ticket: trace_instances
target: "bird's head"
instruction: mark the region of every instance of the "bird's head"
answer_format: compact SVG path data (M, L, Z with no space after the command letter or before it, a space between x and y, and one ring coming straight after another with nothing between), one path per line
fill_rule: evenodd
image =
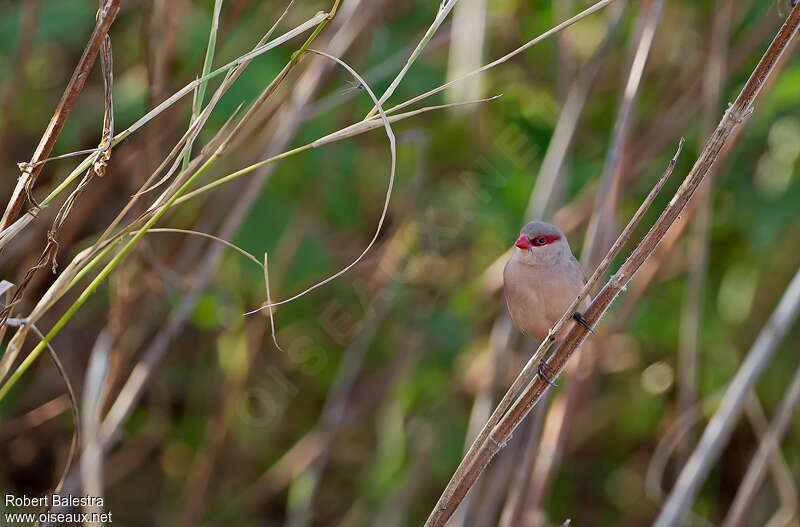
M528 265L553 265L571 257L571 252L565 236L558 228L551 224L541 221L532 221L524 226L515 244L515 248L513 257Z

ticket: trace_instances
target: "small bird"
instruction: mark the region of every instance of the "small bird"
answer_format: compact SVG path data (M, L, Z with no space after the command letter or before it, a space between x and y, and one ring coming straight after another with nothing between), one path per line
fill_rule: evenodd
M541 221L532 221L523 227L512 254L504 269L504 287L507 304L512 320L525 333L541 341L547 338L550 328L557 322L586 283L586 276L580 264L573 255L564 234L554 225ZM591 303L587 295L578 306L579 311L572 315L575 321L590 330L591 328L581 313ZM566 324L556 337L563 338L569 328Z

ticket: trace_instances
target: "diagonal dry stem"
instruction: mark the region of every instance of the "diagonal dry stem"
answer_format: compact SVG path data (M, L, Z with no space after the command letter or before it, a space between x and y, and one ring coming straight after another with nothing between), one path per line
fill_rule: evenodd
M634 230L667 181L674 168L684 143L682 138L678 149L666 170L640 206L614 244L586 282L586 284L561 317L550 330L549 337L544 340L511 385L464 457L439 500L439 504L429 518L427 525L438 525L431 522L437 510L446 510L447 502L451 499L456 482L462 478L470 467L480 445L486 441L491 431L522 390L536 375L539 362L565 323L572 318L572 315L588 293L605 273L622 247L629 239Z
M657 0L640 9L637 22L638 29L627 68L627 75L623 83L618 106L600 180L600 190L597 194L585 237L580 261L585 270L594 268L607 250L617 232L617 206L622 187L620 182L627 167L622 162L624 146L627 142L643 81L645 70L662 17L665 0ZM530 494L526 506L531 513L536 513L541 509L562 454L567 436L566 431L570 420L580 404L580 399L593 375L595 362L593 353L582 353L569 371L567 385L550 407L544 426L543 446L533 470ZM601 274L598 279L605 278Z
M377 114L378 109L394 92L411 67L421 54L424 49L455 5L458 0L442 0L434 20L418 44L401 70L393 80L390 85L382 95L375 106L370 110L364 120L371 118Z
M45 336L45 337L28 355L0 388L0 399L2 399L43 350L45 345L59 332L81 306L110 273L135 246L144 235L191 185L214 164L221 154L219 150L204 162L200 157L191 165L201 165L196 170L192 169L182 173L178 179L157 200L165 205L154 210L152 214L139 218L145 222L131 239L127 241L85 289ZM47 309L57 297L61 295L113 248L115 244L109 244L87 265L66 270L56 282L60 287L50 289L43 299L39 302L29 318L33 321ZM2 362L5 371L9 370L13 356L18 353L24 341L26 326L22 326L9 345L13 352L4 354ZM224 92L224 81L197 121L204 122L217 102ZM304 51L330 19L324 12L315 30L299 50ZM240 68L256 55L255 50L231 62L228 66ZM295 53L290 63L295 65L303 53ZM89 252L95 251L103 240L102 235ZM228 73L227 65L214 71ZM298 33L298 27L283 36ZM282 41L280 37L270 43ZM332 12L336 10L337 1L334 5ZM119 239L124 230L115 237Z
M735 129L741 126L742 121L753 112L755 101L774 72L778 63L795 36L800 25L800 7L795 7L752 73L736 100L725 113L690 172L664 211L616 274L608 281L583 315L593 327L610 305L654 250L678 217L703 180L711 171L720 152ZM503 447L513 431L550 385L544 380L537 376L506 414L484 435L476 440L476 453L467 455L426 522L426 527L443 526L494 455ZM551 372L560 373L579 346L588 335L588 329L574 323L561 345L547 362ZM681 498L671 498L667 504L671 512L662 513L672 519L679 517L688 498L688 494ZM560 322L569 317L580 296L562 317ZM658 527L672 525L672 521L663 523Z
M700 487L723 448L742 411L745 399L747 395L761 375L783 339L795 321L800 310L800 270L799 268L770 318L762 329L736 374L726 390L719 408L705 429L696 447L687 461L661 511L654 523L654 527L670 527L680 524L689 511L692 503ZM770 442L776 442L776 430L772 430L764 440L756 456L765 459L771 448ZM754 476L748 476L746 483L750 485ZM792 14L800 14L800 10L795 7ZM792 409L796 401L789 405ZM775 427L779 433L781 427Z
M539 362L565 323L570 320L577 307L607 270L615 257L629 239L632 233L666 182L673 170L685 140L681 140L677 151L666 170L609 251L588 280L584 287L566 311L550 330L548 338L543 341L514 381L478 435L454 474L426 525L434 525L436 511L447 511L448 503L452 498L455 485L464 477L480 447L488 438L491 431L500 421L503 415L520 393L536 375Z
M186 85L143 116L123 131L115 135L111 146L115 146L149 122L188 94L193 92L200 84L232 70L244 67L256 57L315 27L322 25L328 20L328 13L320 12L315 15L300 25L270 41L257 46L249 52ZM94 152L86 158L45 198L41 201L40 206L34 207L24 215L13 223L0 230L0 249L24 229L36 216L41 208L48 204L95 162L99 152Z
M92 34L44 134L31 159L29 167L24 169L22 175L19 179L0 222L0 232L4 231L16 219L28 196L30 191L42 169L42 165L35 163L48 157L81 91L90 72L110 27L119 9L120 0L108 0L98 12L96 24Z

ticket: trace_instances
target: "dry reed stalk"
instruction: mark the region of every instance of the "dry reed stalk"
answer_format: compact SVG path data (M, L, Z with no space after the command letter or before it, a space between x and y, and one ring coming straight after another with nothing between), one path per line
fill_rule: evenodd
M541 441L546 411L537 411L530 420L528 435L528 443L521 459L520 463L498 523L499 527L513 527L521 525L526 506L526 499L529 493L530 484L534 465ZM545 393L542 409L548 407L548 400L553 392Z
M38 163L48 157L82 89L110 27L119 9L120 0L108 0L98 12L96 24L79 61L56 109L28 165L23 170L22 175L18 181L0 222L0 233L4 230L16 219L28 198L29 193L44 165Z
M589 223L581 256L581 263L585 269L594 269L616 233L616 214L624 168L622 164L624 146L627 141L645 70L661 20L665 1L657 0L647 7L643 6L639 15L637 37L629 63L627 77L624 83L601 178L600 188ZM530 494L526 506L529 511L542 508L563 452L568 425L579 405L579 401L593 377L595 362L594 354L584 352L567 372L568 382L562 396L564 400L563 404L553 404L546 420L544 429L551 441L542 440L542 444L550 449L552 455L541 455L537 458L532 475Z
M726 112L688 175L665 210L619 270L606 284L591 304L584 315L593 327L619 293L655 249L660 241L678 217L700 184L712 169L720 152L732 133L753 110L755 102L795 35L800 22L800 7L795 7L764 54L735 101ZM466 465L459 468L426 522L427 527L442 526L450 516L491 459L507 441L513 431L550 385L538 376L525 390L517 401L486 435L485 441L478 443L475 455L465 458ZM573 325L562 343L547 362L549 369L557 374L561 372L572 355L588 334L588 330L579 325ZM562 319L572 314L568 310Z
M462 479L471 466L474 458L477 454L477 449L489 439L489 434L498 423L517 397L537 374L540 361L554 340L556 335L567 321L571 319L577 307L608 269L616 256L629 239L631 235L671 174L684 143L682 139L676 153L667 168L604 258L589 278L581 291L559 320L554 324L549 333L550 337L541 343L508 390L473 443L441 497L440 502L428 518L429 522L441 515L438 511L447 511L446 505L451 499L455 484Z

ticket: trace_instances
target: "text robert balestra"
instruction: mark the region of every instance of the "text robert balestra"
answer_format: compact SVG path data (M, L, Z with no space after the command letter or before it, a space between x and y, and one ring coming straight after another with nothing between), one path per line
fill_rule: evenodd
M6 507L104 507L104 499L99 496L77 496L69 494L65 495L54 494L34 497L24 495L20 496L16 496L11 494L6 494L4 502Z

